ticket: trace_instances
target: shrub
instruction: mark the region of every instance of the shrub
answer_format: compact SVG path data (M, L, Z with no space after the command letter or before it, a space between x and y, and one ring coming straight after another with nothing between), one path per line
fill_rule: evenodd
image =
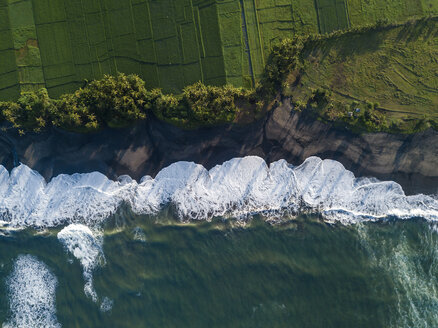
M238 109L235 103L236 100L245 96L246 92L241 88L236 88L230 85L226 85L222 87L207 86L199 82L185 88L184 88L182 96L183 103L189 108L191 117L197 121L209 124L215 124L225 122L229 122L234 119Z
M307 106L306 102L302 101L303 100L299 100L295 102L295 110L300 111L301 111L307 107Z
M38 132L51 122L50 118L56 111L55 102L49 98L48 91L44 88L34 92L22 92L17 102L0 102L0 108L3 118L12 123L15 128L22 130L31 130Z
M52 124L56 126L71 130L87 131L99 129L101 127L95 113L93 113L91 109L78 102L75 94L69 94L61 96L57 103L57 111L55 116L53 117Z
M309 99L310 104L314 103L315 104L319 107L324 106L330 103L332 94L331 91L325 89L319 88L318 89L314 89L313 88L311 97Z
M162 120L167 120L173 123L178 125L183 124L188 117L187 108L182 107L180 103L180 98L172 94L163 94L161 89L153 89L149 95L149 101L151 104L154 113L156 117Z
M291 71L300 67L300 55L304 45L304 38L299 36L292 39L285 39L279 44L274 46L268 58L261 81L261 88L258 90L265 96L271 96L280 90L286 77Z
M47 90L43 88L35 92L22 92L17 102L0 102L0 110L4 119L10 122L13 126L21 131L27 131L31 130L38 132L45 127L52 125L64 128L83 131L94 130L106 125L114 127L126 125L135 120L146 118L146 111L151 107L150 94L146 89L143 81L136 75L119 74L115 76L104 75L103 79L94 81L90 83L71 94L62 95L59 100L50 99Z
M367 107L364 112L364 115L359 118L361 118L361 122L365 127L367 131L383 131L388 129L388 124L386 118L386 116L381 112L377 110L376 111L372 105L371 109L367 104Z
M240 110L236 103L238 100L257 105L255 95L253 90L246 90L242 88L237 88L230 85L220 86L207 86L200 82L194 84L186 87L181 95L163 94L160 89L155 89L150 92L150 101L154 114L159 118L170 122L177 125L191 128L199 126L217 124L231 122L235 119L236 115Z
M261 113L265 105L265 102L262 100L260 100L256 102L256 113Z
M127 75L120 73L116 76L106 75L100 80L93 81L72 94L61 99L61 104L65 104L62 114L69 116L79 116L79 120L68 118L68 121L95 125L97 121L98 126L105 124L109 126L122 126L146 117L146 111L150 105L147 101L147 92L144 81L136 75ZM73 111L72 115L68 112Z

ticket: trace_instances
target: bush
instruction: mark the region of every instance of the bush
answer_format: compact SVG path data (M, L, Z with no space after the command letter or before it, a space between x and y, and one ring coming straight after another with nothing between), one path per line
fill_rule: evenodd
M199 82L185 88L184 88L182 96L183 103L189 108L191 117L196 121L211 124L215 124L225 122L229 122L233 120L238 110L235 103L238 98L243 98L247 93L241 88L236 88L230 85L222 86L224 87L207 86Z
M97 118L95 113L89 108L78 103L77 99L75 94L68 94L62 96L57 102L57 111L53 118L52 123L55 126L61 127L65 129L74 130L85 131L98 130L101 126Z
M372 103L370 108L369 104L368 104L363 116L361 116L361 123L363 124L367 131L384 131L388 129L388 124L386 118L386 117L383 113L379 111L374 109L373 105Z
M14 127L21 130L31 130L38 132L45 127L51 122L51 118L56 111L56 106L54 101L50 99L47 90L44 88L36 92L22 92L17 102L0 102L0 108L3 118L8 121L11 122Z
M296 101L294 105L295 105L295 110L300 111L304 110L307 106L306 102L302 101L303 100L299 100L297 101Z
M187 122L188 117L187 108L182 107L180 103L180 98L172 94L163 94L160 89L153 89L149 96L154 115L161 120L165 120L177 125L181 125Z
M291 71L300 67L300 54L303 49L305 41L303 37L298 36L292 39L285 39L279 44L274 46L268 58L261 81L261 88L258 90L265 96L271 96L280 91L284 80Z
M103 79L94 81L73 93L61 96L59 100L50 99L47 90L43 88L35 92L22 92L17 102L0 102L0 109L3 119L9 121L13 126L21 131L33 131L38 132L42 129L51 125L57 126L68 129L83 131L95 130L106 125L114 127L123 126L136 120L145 118L147 110L151 108L150 93L146 89L143 81L136 75L119 74L115 76L104 75Z
M146 90L144 81L136 75L127 75L120 73L116 76L105 75L103 79L93 81L70 95L62 97L60 101L60 108L61 122L65 122L80 123L77 125L83 125L96 128L105 124L109 126L116 127L126 125L136 120L145 118L147 109L151 106L147 101L148 97L148 91ZM61 117L66 115L66 118Z
M309 103L311 104L315 104L319 107L322 107L330 103L332 95L331 91L325 89L319 88L318 89L314 89L313 88L311 97L309 99Z
M62 95L58 100L50 99L46 89L42 89L36 92L23 92L17 102L0 102L0 111L4 119L12 123L14 127L26 131L32 130L38 132L43 128L51 125L80 132L93 131L105 126L118 127L127 125L136 120L144 119L150 110L160 119L185 127L192 127L230 122L234 120L239 110L236 101L241 100L247 103L255 104L256 99L253 91L228 85L219 87L215 86L206 86L199 82L185 88L181 95L163 94L160 89L146 90L144 81L135 75L119 74L115 76L105 75L102 79L91 82L71 94Z
M256 100L254 90L246 90L242 88L237 88L230 85L220 86L207 86L200 82L198 82L183 89L182 95L163 94L159 89L152 90L150 94L150 100L154 113L158 118L183 127L192 128L200 126L220 124L232 122L235 118L240 109L236 104L239 100L246 103L255 105L257 110Z

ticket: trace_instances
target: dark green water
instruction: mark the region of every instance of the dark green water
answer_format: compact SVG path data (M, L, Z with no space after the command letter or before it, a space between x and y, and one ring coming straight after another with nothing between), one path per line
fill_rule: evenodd
M127 215L111 220L105 229L104 248L106 264L94 271L94 285L100 298L107 297L114 301L111 311L104 312L83 293L84 282L80 263L65 251L56 237L57 229L41 234L29 231L16 232L9 236L0 237L0 322L8 321L9 313L6 280L12 269L14 261L19 254L32 254L47 265L58 279L56 296L57 318L63 327L434 327L438 326L438 253L438 234L428 222L419 219L406 221L396 220L347 226L326 224L314 217L303 217L281 225L270 225L257 218L244 227L228 222L216 221L212 223L180 224L165 218L163 213L160 217L133 217ZM146 237L146 241L135 240L133 230L140 226Z

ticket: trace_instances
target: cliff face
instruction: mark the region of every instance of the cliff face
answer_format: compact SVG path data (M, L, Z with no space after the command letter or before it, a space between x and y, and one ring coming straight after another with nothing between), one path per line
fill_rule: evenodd
M247 126L227 126L191 131L185 131L152 118L126 129L107 129L95 134L77 134L53 129L42 134L20 137L11 133L0 138L0 160L9 168L13 165L14 149L18 160L37 170L47 179L62 173L69 173L99 171L112 178L125 174L137 179L147 174L153 176L162 168L174 162L182 160L198 162L208 168L234 157L257 155L269 162L284 159L296 166L308 157L313 155L336 160L340 162L357 176L373 176L383 180L393 180L399 182L407 193L438 193L438 132L430 130L413 135L392 135L384 133L365 134L360 136L336 129L318 121L310 121L301 114L292 111L288 105L281 105L271 112L262 120Z

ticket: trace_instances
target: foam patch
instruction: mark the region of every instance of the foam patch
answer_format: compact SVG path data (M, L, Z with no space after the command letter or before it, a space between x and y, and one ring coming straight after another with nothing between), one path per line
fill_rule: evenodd
M56 278L46 265L35 257L30 255L19 255L15 262L12 273L7 280L8 287L11 316L9 321L3 324L4 328L38 328L42 327L49 328L60 328L61 326L57 320L56 315L56 303L55 301L57 282Z
M87 296L92 298L94 302L98 302L98 297L93 285L93 271L99 264L99 262L104 261L104 258L102 250L102 239L94 234L87 226L79 224L71 224L61 230L57 235L58 239L75 258L79 260L83 269L83 274L85 282L84 291Z

